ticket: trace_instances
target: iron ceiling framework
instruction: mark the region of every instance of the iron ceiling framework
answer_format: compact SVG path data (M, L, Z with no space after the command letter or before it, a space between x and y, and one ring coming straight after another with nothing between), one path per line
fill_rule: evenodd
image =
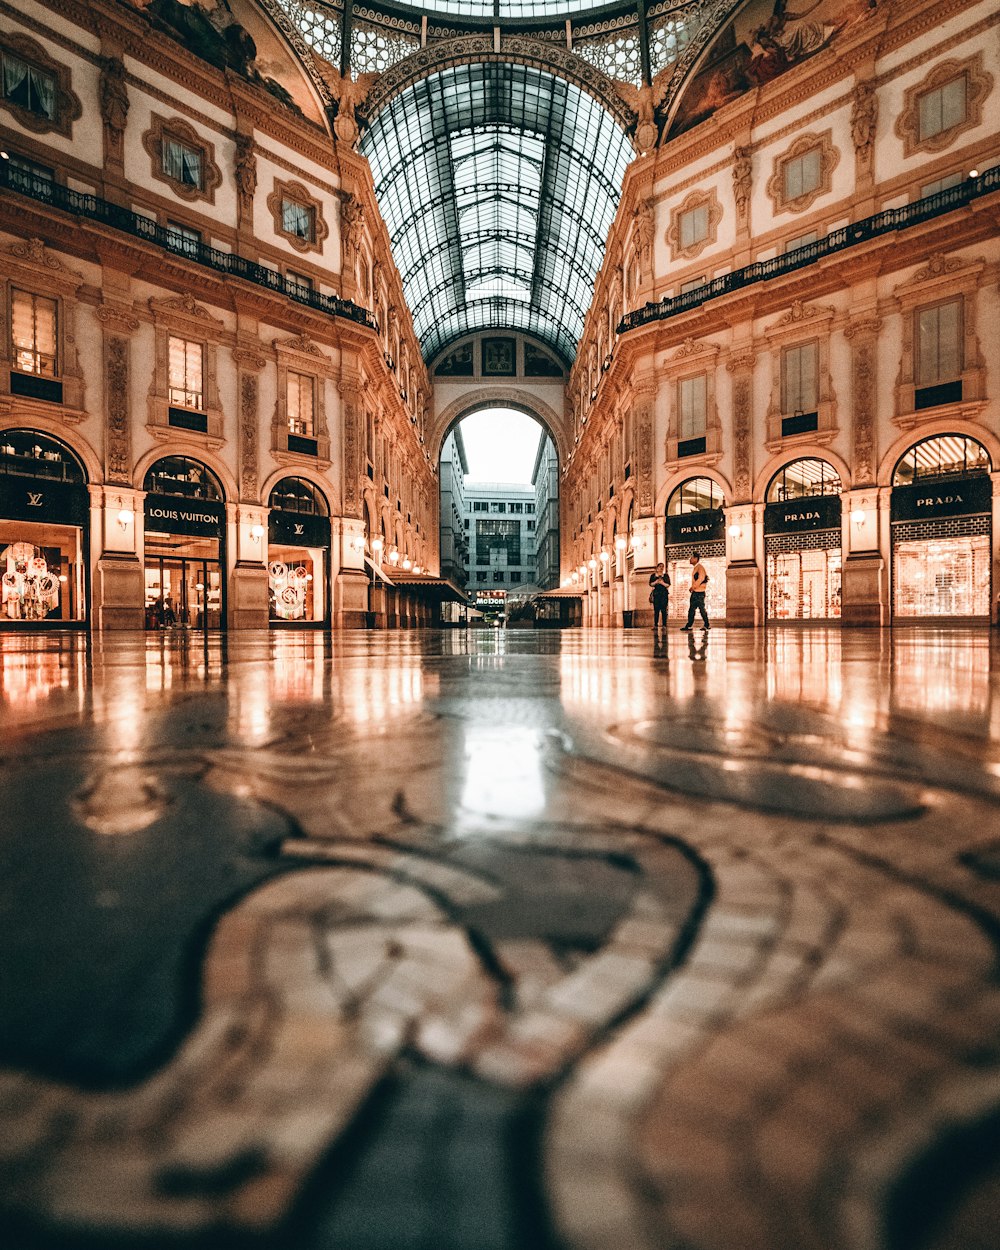
M500 62L454 66L414 83L379 112L362 138L361 151L367 156L424 357L429 360L462 334L487 328L522 329L551 346L565 362L572 362L632 149L625 134L595 99L559 77L531 66Z

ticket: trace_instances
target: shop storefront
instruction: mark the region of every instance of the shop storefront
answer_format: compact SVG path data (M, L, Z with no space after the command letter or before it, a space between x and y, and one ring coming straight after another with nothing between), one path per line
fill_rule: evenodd
M268 582L269 620L275 625L322 626L330 623L329 575L331 531L328 505L321 493L309 483L300 478L284 478L274 487L269 498L268 547Z
M890 509L892 528L892 600L894 617L911 619L968 618L989 619L992 596L992 500L991 463L983 446L964 436L945 436L925 441L907 452L895 469Z
M219 629L224 621L224 584L226 515L222 489L216 478L204 465L186 457L167 457L155 463L146 475L144 572L145 580L145 623L147 629L183 628L198 629Z
M667 504L665 539L665 560L670 581L670 605L673 616L686 615L689 600L692 566L689 558L697 551L709 578L706 590L706 609L710 620L719 621L726 616L726 592L725 499L718 485L708 478L696 478L684 483L673 492Z
M804 459L786 465L769 485L764 518L766 570L766 612L768 620L781 621L840 619L841 613L842 533L841 481L832 466L822 460Z
M62 443L31 430L15 429L0 433L0 627L21 628L84 625L87 617L87 546L89 499L84 470L74 454Z

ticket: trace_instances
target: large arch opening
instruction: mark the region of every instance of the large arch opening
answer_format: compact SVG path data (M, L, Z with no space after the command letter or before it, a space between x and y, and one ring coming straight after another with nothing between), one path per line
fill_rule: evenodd
M474 607L482 616L517 616L538 592L556 587L559 582L559 540L558 453L549 431L535 414L507 407L489 406L466 412L452 424L443 441L440 457L441 519L440 545L442 574L466 590Z

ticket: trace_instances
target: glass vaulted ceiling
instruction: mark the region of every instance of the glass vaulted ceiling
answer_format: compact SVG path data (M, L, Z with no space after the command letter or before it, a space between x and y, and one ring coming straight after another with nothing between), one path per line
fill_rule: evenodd
M549 343L567 363L574 357L631 149L625 134L594 99L563 79L528 65L489 63L457 66L416 82L393 98L374 118L360 145L372 168L375 188L424 357L428 360L465 332L487 328L522 329Z
M422 4L415 6L434 12L462 17L512 19L527 17L560 17L600 7L594 0L497 0L496 4L491 0L423 0ZM412 0L402 0L404 4Z

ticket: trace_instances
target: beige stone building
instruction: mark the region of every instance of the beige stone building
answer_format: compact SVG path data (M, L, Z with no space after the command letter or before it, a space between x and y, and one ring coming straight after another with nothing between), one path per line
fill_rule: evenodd
M709 568L708 611L732 625L812 619L886 625L894 618L997 618L1000 471L998 243L1000 96L1000 15L993 4L821 0L804 15L758 0L742 5L580 5L437 3L426 6L228 0L26 0L0 6L0 312L0 625L17 629L58 624L110 628L412 625L432 620L439 566L439 459L443 441L462 415L493 402L533 412L551 432L560 461L562 591L581 600L585 625L644 621L650 568L666 559L679 611L693 549Z

